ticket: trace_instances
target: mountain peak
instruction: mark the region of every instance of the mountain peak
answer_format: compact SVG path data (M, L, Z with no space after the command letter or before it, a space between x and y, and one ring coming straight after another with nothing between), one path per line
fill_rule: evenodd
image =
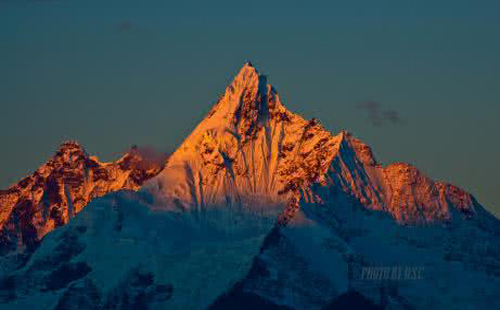
M237 92L246 88L254 89L258 85L260 80L263 78L265 79L265 76L261 76L258 71L250 62L246 62L235 77L229 87L228 87L230 91ZM267 81L263 80L264 84Z
M291 156L289 140L301 139L304 128L313 131L313 126L300 117L290 112L283 106L275 89L267 83L267 77L259 73L251 63L247 62L242 67L209 113L198 125L169 159L165 168L147 187L153 192L159 192L158 196L167 201L174 201L175 206L182 202L182 209L196 209L225 204L226 198L237 204L243 202L245 197L258 196L262 201L269 199L282 202L282 198L277 195L282 186L281 182L282 176L278 175L286 152ZM189 186L179 186L179 184L189 184ZM303 146L310 146L308 142Z
M77 150L84 151L83 147L81 145L78 141L74 140L66 140L61 143L58 149L58 151Z
M24 178L4 191L0 191L0 254L21 249L25 246L34 247L44 235L55 228L65 224L91 200L109 193L124 189L136 190L147 180L158 174L163 167L164 158L144 148L137 148L133 151L127 153L117 161L104 163L99 161L96 157L88 155L77 141L65 141L60 146L55 154L32 174Z
M244 140L253 135L269 121L269 117L280 113L284 113L284 108L281 104L279 97L275 90L271 85L267 84L267 77L259 73L255 67L250 62L246 62L236 75L231 83L226 88L224 93L213 107L206 117L193 132L191 136L199 136L206 132L217 133L231 132L237 135Z
M268 197L277 201L284 201L283 194L292 195L314 183L340 187L370 209L386 210L400 223L419 223L450 218L447 208L449 199L428 179L415 174L384 167L378 163L370 147L345 130L334 136L323 128L316 119L308 121L286 109L282 104L277 94L264 75L259 74L256 68L246 62L212 110L169 159L164 170L147 186L166 201L165 205L182 203L182 209L197 209L212 205L224 205L227 197L228 201L242 201L243 197ZM471 199L461 199L466 201L461 208L468 211ZM414 194L412 189L417 189L423 193ZM332 183L328 184L329 177Z

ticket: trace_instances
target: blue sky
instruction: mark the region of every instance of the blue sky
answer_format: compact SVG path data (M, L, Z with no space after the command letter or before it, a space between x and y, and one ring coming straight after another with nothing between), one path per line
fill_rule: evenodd
M500 106L500 39L499 1L188 1L0 0L0 138L2 142L0 185L5 187L34 170L50 156L64 139L78 139L89 152L107 160L115 159L132 144L151 146L167 151L174 149L202 118L246 60L251 60L277 89L289 109L308 118L316 117L332 132L347 129L372 146L379 161L386 163L402 161L414 164L432 178L451 182L473 193L486 208L500 215L500 205L497 199L500 150L498 142Z

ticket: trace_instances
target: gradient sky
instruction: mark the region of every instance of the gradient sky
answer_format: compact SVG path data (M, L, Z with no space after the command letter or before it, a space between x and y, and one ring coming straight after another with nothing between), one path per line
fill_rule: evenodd
M204 116L245 61L250 59L277 89L287 107L307 118L317 117L325 127L333 132L346 129L372 146L377 158L383 163L402 161L414 164L430 177L453 183L471 192L485 207L499 216L500 134L500 30L500 1L403 1L202 1L0 0L0 138L2 142L0 157L0 187L6 187L34 170L49 158L64 139L75 139L81 142L89 153L98 155L103 160L115 159L132 144L155 147L165 151L173 150Z

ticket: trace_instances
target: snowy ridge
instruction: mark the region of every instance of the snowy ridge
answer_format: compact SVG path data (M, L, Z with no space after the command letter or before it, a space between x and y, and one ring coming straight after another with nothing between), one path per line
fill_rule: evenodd
M420 172L417 168L405 163L399 163L391 164L386 167L378 164L369 146L347 133L343 133L344 139L337 155L332 162L325 178L328 187L338 188L355 196L363 206L375 210L381 210L387 212L401 224L407 224L414 225L451 220L456 217L460 219L474 216L477 203L473 196L453 185L431 180Z

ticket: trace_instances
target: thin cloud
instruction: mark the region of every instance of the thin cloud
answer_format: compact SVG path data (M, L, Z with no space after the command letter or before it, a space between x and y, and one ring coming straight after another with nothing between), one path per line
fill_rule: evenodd
M118 25L118 30L123 33L130 32L133 30L132 23L128 20L122 20Z
M389 109L384 109L381 103L376 101L364 101L366 102L361 102L356 105L358 109L364 110L367 114L367 119L372 125L377 126L381 126L387 123L398 125L403 123L402 119L397 111Z
M165 163L172 152L162 152L151 146L142 146L132 145L130 152L140 155L143 161L142 164L145 165L144 168L150 168L153 166L158 166L162 167Z

